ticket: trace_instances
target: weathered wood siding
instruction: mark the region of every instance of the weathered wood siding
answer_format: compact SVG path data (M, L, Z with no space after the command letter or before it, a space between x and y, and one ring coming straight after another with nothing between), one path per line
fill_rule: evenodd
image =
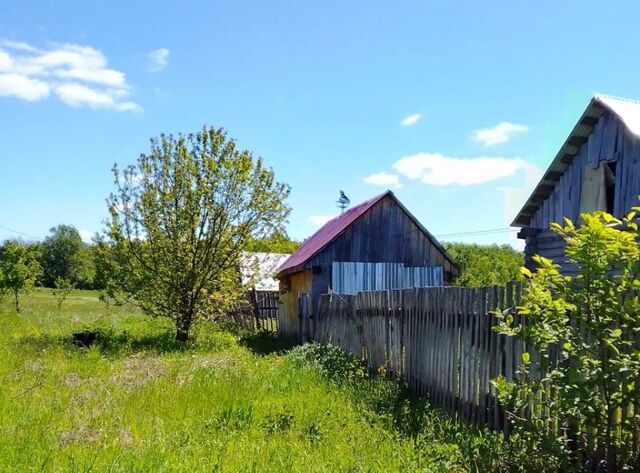
M531 255L538 254L552 259L562 265L564 273L570 273L575 269L568 266L564 260L564 243L560 237L548 230L551 223L560 222L566 217L578 223L580 213L583 177L584 171L587 166L594 168L603 162L616 162L616 181L613 211L615 216L621 216L627 213L632 206L637 204L640 193L640 140L628 131L622 121L610 112L605 112L599 119L588 139L581 147L569 166L557 182L552 192L541 204L530 220L528 228L538 230L539 234L527 236L525 251L528 265L532 266Z
M530 344L516 337L505 336L494 330L500 321L493 315L495 310L512 312L515 327L529 324L529 318L518 314L515 308L520 304L522 289L520 284L477 288L435 287L359 293L355 295L330 294L322 296L315 338L319 343L336 345L365 360L371 373L384 374L393 379L400 377L414 393L428 396L430 405L450 412L455 419L509 434L512 429L510 415L499 401L493 380L501 376L510 382L520 377L518 371L527 370L527 376L535 382L546 377L561 364L567 364L558 345L551 345L545 358ZM543 389L540 395L532 395L524 407L513 413L512 417L545 419L540 423L559 437L585 439L580 442L582 453L578 458L594 461L601 446L594 442L579 418L564 426L548 410L548 402L557 396L557 389ZM618 410L627 419L640 409L636 399L627 396ZM578 337L589 338L593 335L586 325L572 327ZM640 427L631 423L624 428L635 438L640 437ZM521 365L524 351L530 355L530 363L526 368ZM628 442L629 450L638 455L638 442ZM613 435L621 435L620 422L613 424ZM600 471L593 468L586 468L579 471ZM640 342L629 349L639 349ZM628 296L637 297L631 290ZM544 395L545 404L539 401Z
M352 262L389 262L402 263L406 266L442 266L445 271L452 271L456 268L447 260L443 254L422 232L409 216L395 203L391 197L385 197L365 213L344 232L322 251L307 263L306 267L310 268L314 266L330 266L333 261Z
M328 292L331 284L332 262L355 262L374 263L379 262L402 263L406 266L416 267L431 266L441 266L445 274L445 285L447 280L446 273L457 274L457 268L448 260L440 249L429 240L415 223L391 197L387 196L366 212L329 245L306 264L306 268L314 270L310 307L312 317L316 314L320 296Z
M433 406L447 410L460 419L497 430L508 431L510 426L503 409L498 403L495 388L490 381L500 376L513 381L525 347L518 338L501 336L493 329L499 320L491 314L493 310L517 307L520 300L521 287L515 283L502 286L478 288L444 287L419 288L389 291L363 292L353 295L324 295L321 300L319 317L315 337L318 342L335 344L356 356L364 358L372 372L379 373L382 367L389 377L401 376L415 393L428 396ZM532 376L538 380L536 370L540 365L540 356L531 351ZM558 361L555 357L550 361L552 366ZM516 324L523 320L516 314Z
M286 277L280 284L281 295L280 300L281 304L278 316L278 328L279 334L287 336L299 336L299 316L298 299L299 295L303 293L310 294L312 289L312 278L311 271L306 270L294 273Z

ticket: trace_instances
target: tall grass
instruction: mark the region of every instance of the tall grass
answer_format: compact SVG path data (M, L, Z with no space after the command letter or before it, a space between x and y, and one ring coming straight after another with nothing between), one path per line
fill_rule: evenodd
M173 472L178 471L293 471L316 472L462 471L499 470L501 456L508 453L498 437L457 425L440 414L405 397L395 384L369 377L364 374L338 376L327 371L310 348L285 353L286 346L268 337L246 337L209 325L200 327L195 340L184 347L172 341L171 327L161 320L151 320L125 306L106 308L91 291L76 291L58 311L50 292L42 290L25 302L24 314L15 315L8 304L0 306L0 472L47 471ZM72 341L72 334L86 329L97 333L96 343L89 348L78 348Z

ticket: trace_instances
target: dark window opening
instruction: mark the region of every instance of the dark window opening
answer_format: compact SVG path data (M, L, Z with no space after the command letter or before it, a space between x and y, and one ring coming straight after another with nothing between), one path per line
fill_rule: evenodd
M615 206L616 192L616 174L617 162L612 162L604 164L605 176L606 205L606 212L612 214L614 213Z

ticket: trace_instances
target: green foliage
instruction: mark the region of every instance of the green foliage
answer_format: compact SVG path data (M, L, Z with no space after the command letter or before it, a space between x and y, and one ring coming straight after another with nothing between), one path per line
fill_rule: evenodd
M524 353L517 380L512 383L500 378L494 382L501 399L524 432L561 444L566 449L567 439L559 435L562 429L568 429L584 462L606 462L608 471L625 471L638 467L638 444L640 414L630 407L640 405L640 348L638 341L640 322L640 251L635 210L621 221L604 212L581 215L582 224L576 227L571 221L565 220L564 225L553 224L551 228L568 242L565 251L568 261L578 266L578 274L573 277L560 275L558 266L548 259L536 256L537 270L533 273L522 269L528 283L518 314L526 323L517 324L509 311L497 314L500 320L499 332L518 337L539 354L541 362L534 364L529 353Z
M103 298L109 298L109 294L113 288L109 285L110 278L114 277L118 272L118 262L113 250L113 245L105 240L103 236L98 235L95 240L94 244L91 248L91 252L94 269L94 281L93 279L94 288L103 291Z
M290 210L285 201L289 193L289 187L276 181L273 170L265 167L261 158L254 158L250 152L237 149L234 141L221 129L204 128L201 132L177 137L165 135L151 141L151 153L141 155L136 166L129 166L122 173L114 166L116 192L109 197L110 220L107 234L113 246L107 251L100 247L100 258L111 261L102 265L112 270L107 282L109 293L141 308L145 313L174 320L177 340L187 341L193 322L206 318L211 319L225 312L242 297L244 291L236 275L241 253L250 243L284 231L284 224Z
M247 250L253 252L261 252L274 253L289 254L295 252L300 245L300 242L290 239L286 233L287 232L278 232L263 239L253 239L248 242Z
M59 311L50 290L35 290L21 316L16 316L8 305L0 305L0 378L6 381L0 391L0 472L47 471L86 471L295 472L312 471L323 472L504 471L494 459L511 457L496 434L463 427L430 408L423 409L424 426L421 434L404 434L389 426L387 420L366 405L367 382L335 383L326 379L311 363L293 363L287 354L257 355L236 343L236 338L213 324L200 324L190 343L177 343L167 330L172 324L168 319L144 317L130 305L115 306L106 311L94 291L73 291ZM86 330L99 334L95 346L80 349L71 343L71 335ZM479 471L477 461L491 460L480 465L495 465ZM419 412L418 405L408 411Z
M339 382L348 381L360 381L368 378L367 366L364 361L348 353L339 347L334 345L324 345L316 343L311 343L300 346L293 349L290 355L290 359L301 364L310 363L317 367L322 374L331 380Z
M14 307L16 312L21 312L20 296L31 291L41 274L42 270L38 260L38 255L35 248L16 241L6 241L0 249L0 293L5 294L12 294L14 301Z
M60 309L67 298L72 292L75 288L75 285L69 280L65 278L58 276L55 281L55 288L52 292L52 294L56 299L58 309Z
M432 409L426 400L412 397L406 388L397 380L391 380L375 375L370 375L364 362L336 346L311 343L293 349L287 358L297 367L309 366L321 373L323 377L340 387L351 398L358 408L362 418L372 423L382 423L400 439L411 438L415 446L422 471L527 472L558 472L558 462L539 448L543 445L531 441L526 437L515 432L507 443L501 434L463 424L455 420L445 413Z
M59 225L50 229L50 235L46 237L41 246L41 265L43 269L43 284L48 287L55 287L55 282L57 278L62 278L71 281L75 284L79 282L79 273L83 264L83 258L80 253L84 250L84 245L79 233L75 227L68 225Z
M517 279L519 274L519 269L524 263L523 254L508 245L483 245L454 242L452 243L444 243L444 247L449 254L460 267L460 274L454 281L455 285L465 287L481 287L493 285L501 285Z

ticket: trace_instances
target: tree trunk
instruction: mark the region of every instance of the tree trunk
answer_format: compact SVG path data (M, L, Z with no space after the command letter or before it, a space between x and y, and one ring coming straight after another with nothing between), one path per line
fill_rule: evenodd
M188 341L192 318L191 316L181 315L176 320L176 341L184 343Z
M14 292L14 297L15 309L16 313L20 313L21 312L21 308L19 298L19 293L16 289Z

